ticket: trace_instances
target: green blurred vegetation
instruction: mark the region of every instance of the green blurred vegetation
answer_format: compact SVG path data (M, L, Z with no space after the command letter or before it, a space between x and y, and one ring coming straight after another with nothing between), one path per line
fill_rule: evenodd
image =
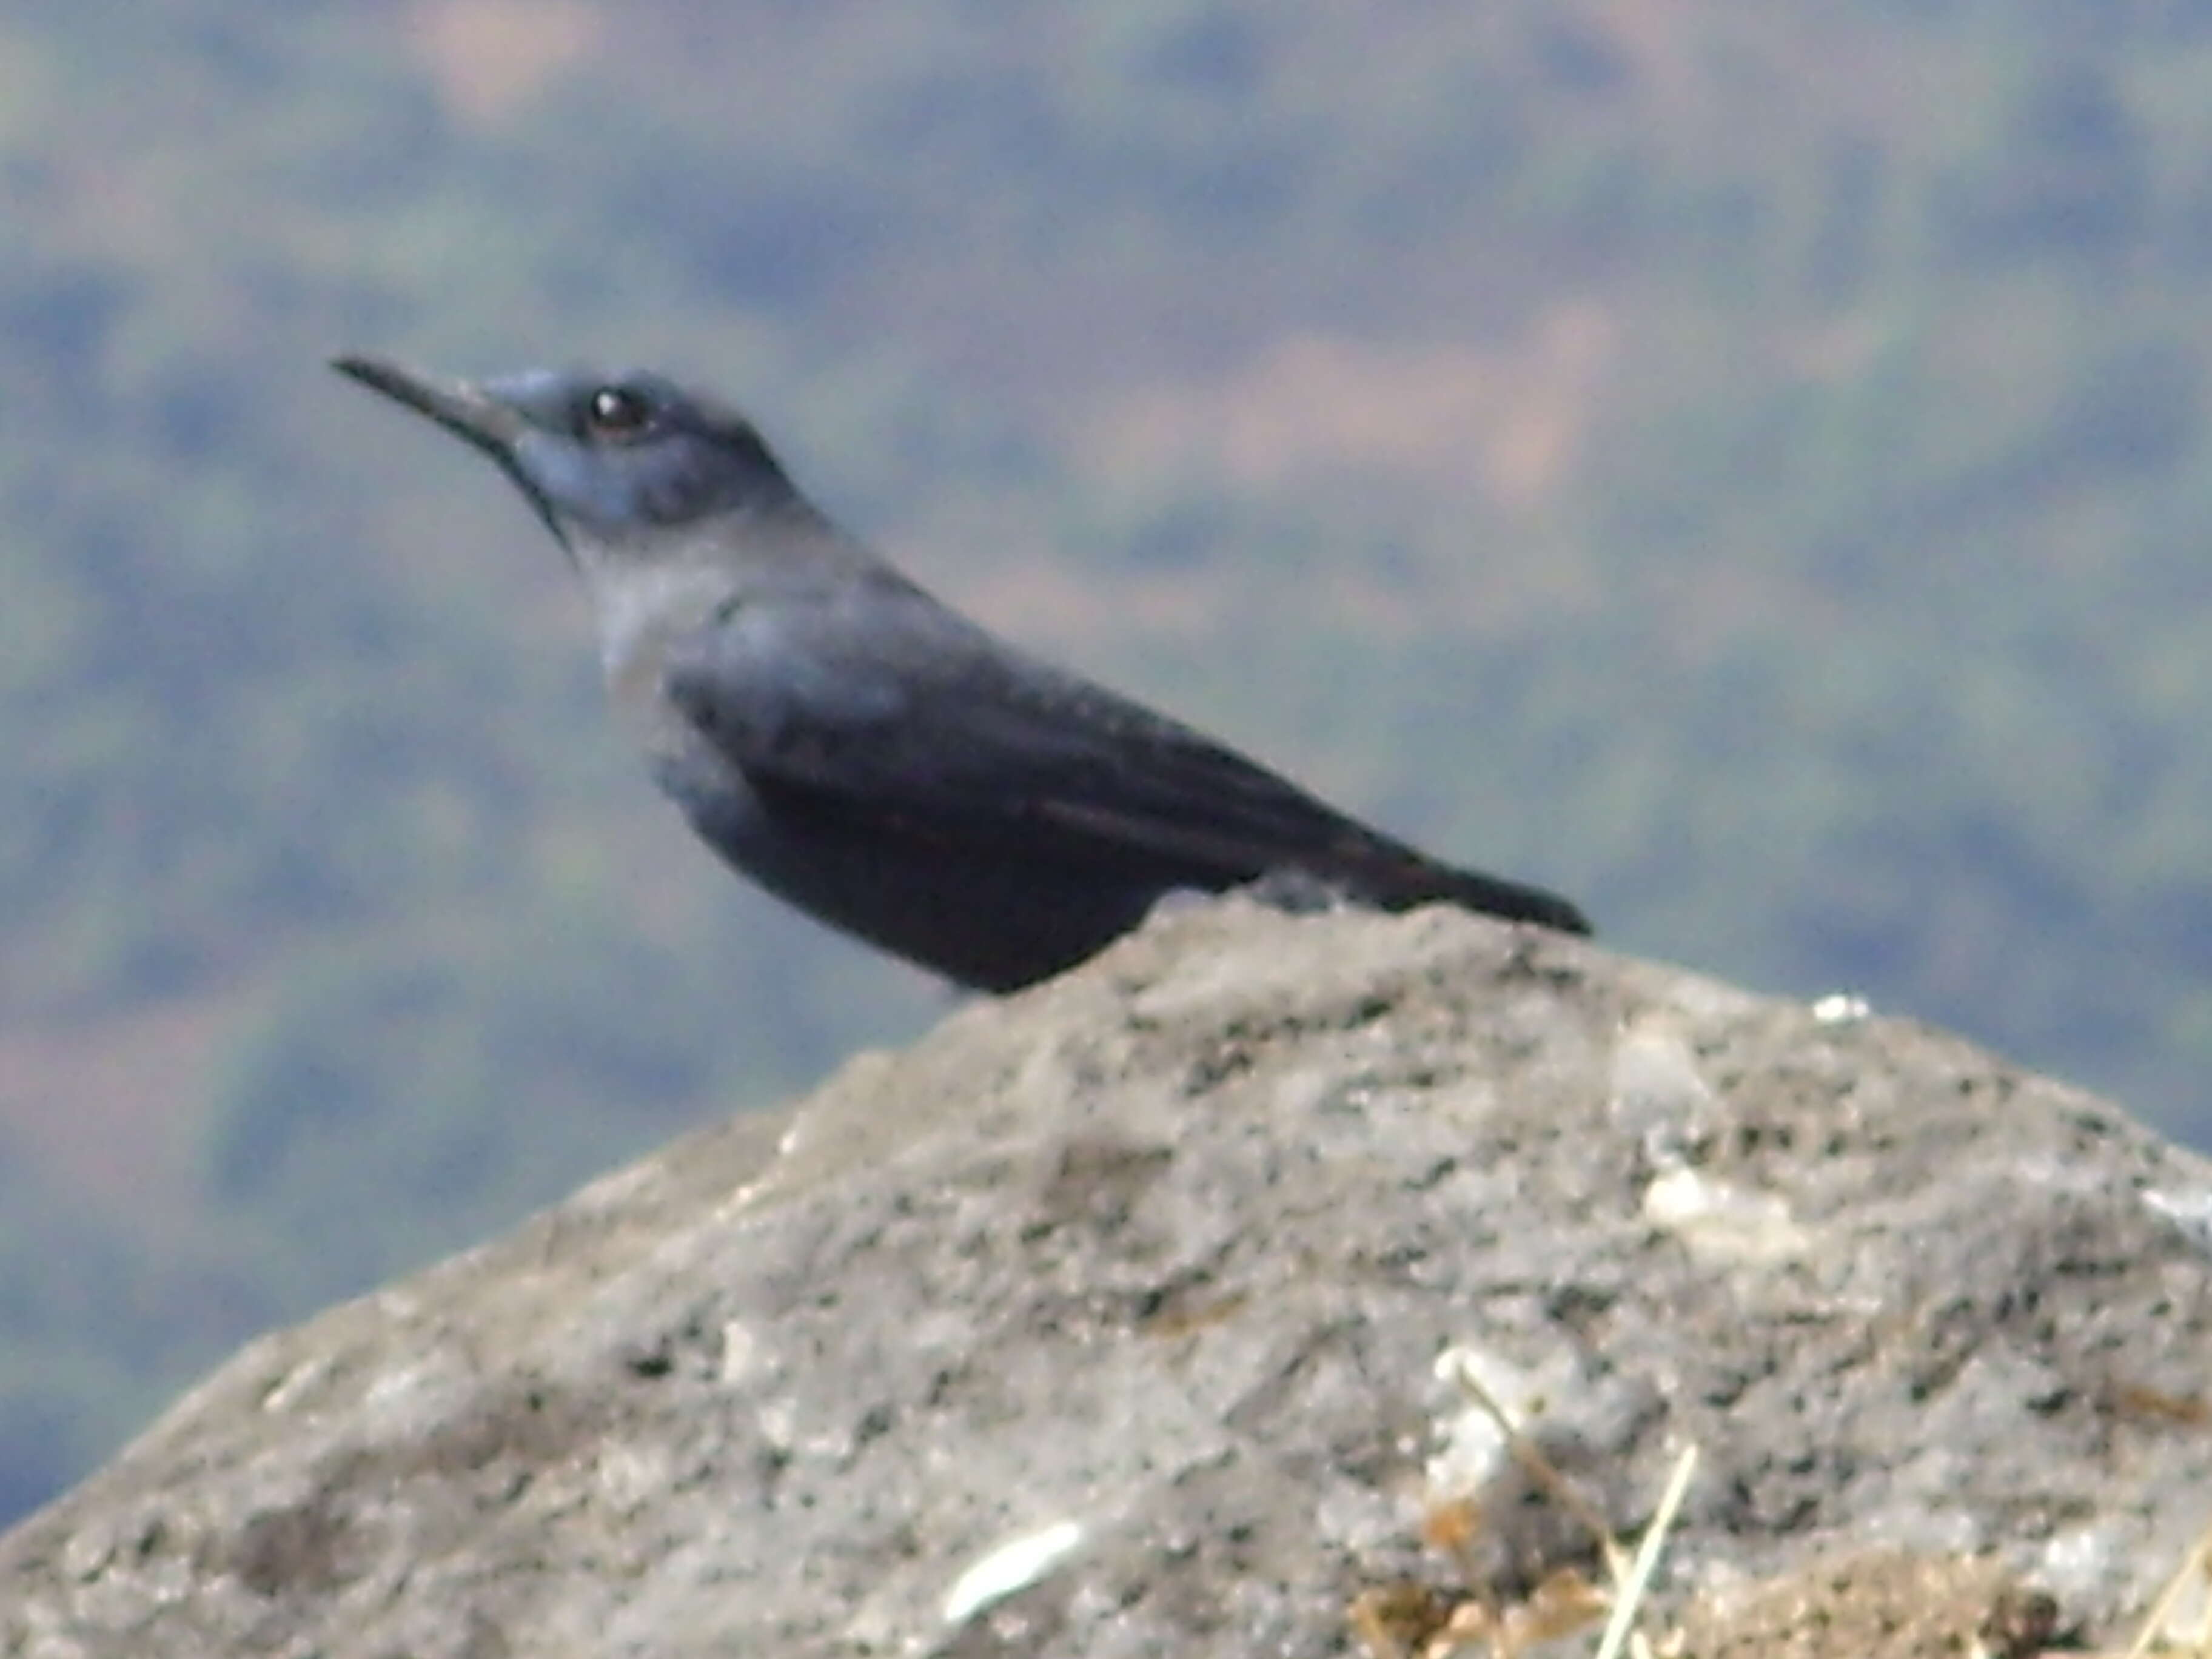
M1530 0L1462 9L1152 0L1087 13L963 3L691 6L668 0L34 2L0 21L0 740L10 793L0 851L0 1516L70 1479L239 1337L469 1242L701 1116L782 1097L860 1046L902 1041L949 999L732 883L651 799L602 712L582 615L556 550L488 469L327 374L333 349L373 346L466 370L577 359L663 364L746 400L825 505L1003 629L1206 722L1437 849L1572 892L1618 944L1784 992L1853 988L2095 1085L2203 1143L2212 1040L2212 568L2205 375L2212 339L2212 3L2198 0L1920 0L1629 9Z

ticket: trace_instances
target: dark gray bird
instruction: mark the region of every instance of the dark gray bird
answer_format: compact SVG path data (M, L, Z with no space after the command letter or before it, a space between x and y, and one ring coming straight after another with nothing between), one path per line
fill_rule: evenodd
M604 667L615 701L637 728L656 781L722 859L811 915L969 987L1010 991L1078 963L1135 925L1160 896L1178 889L1217 890L1270 877L1304 881L1392 910L1437 901L1577 933L1589 929L1577 908L1551 893L1449 866L1367 827L1201 733L1020 653L936 600L824 517L793 485L750 422L724 404L651 374L532 372L478 384L435 378L378 358L344 356L334 367L426 416L492 457L520 487L582 574L596 612Z

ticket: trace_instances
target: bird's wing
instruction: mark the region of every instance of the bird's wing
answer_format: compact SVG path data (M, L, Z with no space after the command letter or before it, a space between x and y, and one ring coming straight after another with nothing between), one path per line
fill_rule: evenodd
M664 680L672 702L764 794L865 821L884 830L1029 858L1077 857L1136 865L1184 881L1224 884L1292 865L1347 877L1389 865L1402 876L1432 865L1224 746L1115 694L1024 658L920 592L882 595L857 615L834 605L739 606L668 655Z

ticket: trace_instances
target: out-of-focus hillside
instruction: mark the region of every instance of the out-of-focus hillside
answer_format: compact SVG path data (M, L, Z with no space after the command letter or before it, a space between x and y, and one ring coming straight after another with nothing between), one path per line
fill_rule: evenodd
M0 18L0 744L15 804L0 832L0 1514L52 1491L239 1335L472 1237L697 1116L779 1097L859 1046L901 1039L947 1005L936 987L816 932L725 878L649 795L600 711L582 611L556 550L488 469L327 374L332 349L373 346L464 370L577 358L665 365L744 400L827 507L1005 631L1198 719L1437 850L1572 892L1618 943L1784 991L1852 988L2106 1089L2200 1141L2212 1032L2212 899L2200 826L2212 815L2212 567L2204 376L2212 329L2212 8L2196 0L1596 4L1340 8L1172 0L1104 9L433 0L404 4L86 2Z

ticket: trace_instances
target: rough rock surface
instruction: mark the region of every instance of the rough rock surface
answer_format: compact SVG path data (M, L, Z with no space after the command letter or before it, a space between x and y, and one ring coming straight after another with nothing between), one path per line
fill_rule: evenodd
M1912 1024L1790 1004L1452 912L1292 919L1235 900L1169 915L1085 969L1012 1000L968 1005L905 1054L863 1056L789 1113L733 1121L595 1184L503 1240L246 1348L107 1468L0 1540L0 1653L459 1659L653 1654L1322 1654L1420 1650L1444 1618L1510 1618L1563 1565L1601 1580L1589 1532L1528 1483L1457 1378L1468 1370L1504 1401L1586 1503L1632 1542L1685 1443L1703 1455L1643 1620L1715 1653L2025 1651L2136 1617L2212 1513L2211 1170L2096 1101Z

